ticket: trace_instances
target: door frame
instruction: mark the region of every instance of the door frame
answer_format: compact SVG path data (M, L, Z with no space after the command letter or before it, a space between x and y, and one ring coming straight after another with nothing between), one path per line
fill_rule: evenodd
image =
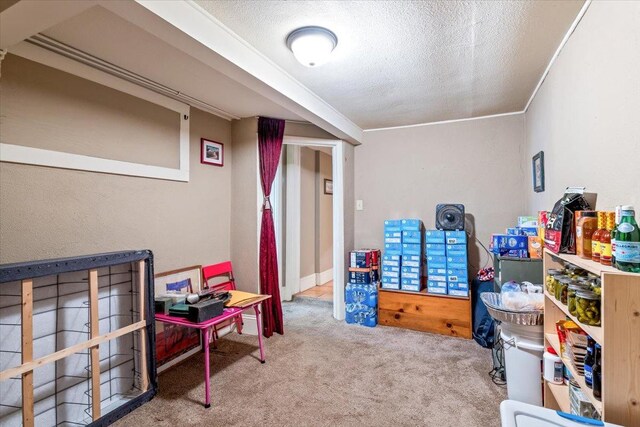
M293 296L300 288L300 208L300 146L311 146L330 147L332 151L333 201L333 317L339 320L345 319L345 302L344 298L345 274L344 252L345 248L344 229L344 160L344 147L345 141L302 137L284 136L283 144L287 152L286 172L287 176L286 195L287 200L285 212L286 222L284 237L286 259L284 263L284 282L281 280L281 295L284 300L291 300ZM283 235L279 232L278 237L280 246L282 245ZM288 158L290 152L293 158Z

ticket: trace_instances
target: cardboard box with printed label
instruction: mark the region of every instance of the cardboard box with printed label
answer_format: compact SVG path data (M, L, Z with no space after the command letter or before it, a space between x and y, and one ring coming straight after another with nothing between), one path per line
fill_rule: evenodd
M429 230L425 231L425 242L428 243L441 244L445 244L445 232L442 230Z
M446 246L443 244L438 244L428 243L426 244L425 245L425 252L427 255L436 256L446 256Z

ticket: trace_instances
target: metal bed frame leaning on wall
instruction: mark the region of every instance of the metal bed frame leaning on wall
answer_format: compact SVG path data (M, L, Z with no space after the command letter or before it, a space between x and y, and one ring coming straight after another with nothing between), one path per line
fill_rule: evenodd
M148 250L136 250L32 262L0 265L0 425L8 426L60 425L78 425L107 426L153 398L157 391L154 318L153 253Z

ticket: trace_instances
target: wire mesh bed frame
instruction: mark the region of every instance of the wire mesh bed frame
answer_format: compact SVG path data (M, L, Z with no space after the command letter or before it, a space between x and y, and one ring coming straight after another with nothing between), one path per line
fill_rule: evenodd
M32 262L0 265L0 426L67 425L107 426L154 397L157 390L155 351L154 292L153 253L147 249Z

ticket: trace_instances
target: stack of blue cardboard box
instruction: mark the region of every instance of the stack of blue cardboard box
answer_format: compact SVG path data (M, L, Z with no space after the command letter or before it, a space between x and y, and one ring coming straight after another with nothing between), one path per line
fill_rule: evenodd
M349 271L349 280L345 288L345 302L346 312L345 317L347 323L352 323L373 327L377 325L378 290L379 282L379 267L380 251L376 249L363 249L350 252Z
M386 220L384 226L384 240L385 248L382 263L382 289L392 289L418 292L422 290L424 282L424 267L423 244L424 227L422 221L418 219L401 219L397 220Z
M426 230L425 235L425 248L427 268L427 293L462 297L469 297L469 284L467 260L467 237L465 231Z

